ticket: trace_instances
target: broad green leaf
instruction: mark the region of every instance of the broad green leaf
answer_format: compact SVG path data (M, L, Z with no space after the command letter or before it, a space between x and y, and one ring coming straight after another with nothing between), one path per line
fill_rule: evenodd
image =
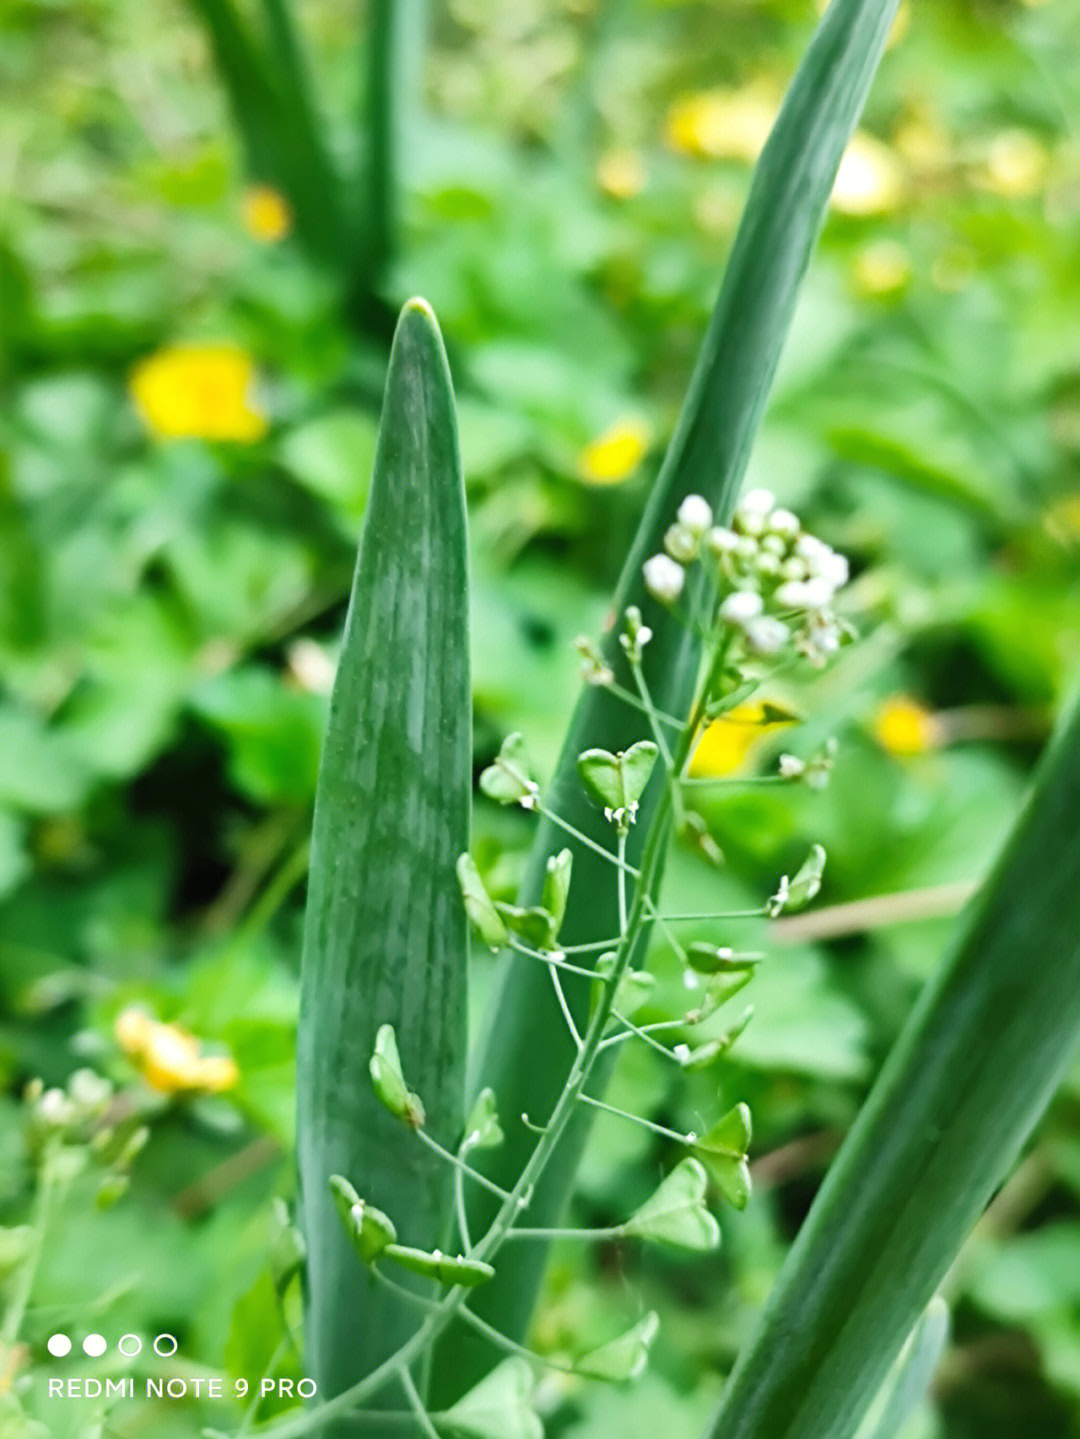
M419 1117L410 1089L425 1097L427 1130L445 1147L456 1145L464 1122L467 931L455 864L468 847L472 774L465 505L449 372L437 326L426 304L412 300L402 312L391 355L370 496L333 695L315 806L302 969L297 1065L298 1141L302 1226L308 1242L306 1364L323 1397L331 1398L382 1361L414 1331L414 1308L381 1286L358 1284L352 1245L335 1215L328 1180L344 1174L373 1207L395 1215L402 1245L431 1250L443 1240L452 1196L452 1174L377 1098L368 1072L380 1029L392 1026L396 1061L384 1034L374 1066L394 1109ZM326 1439L338 1439L354 1425L331 1424Z
M649 1350L659 1328L659 1317L651 1310L631 1329L616 1339L590 1352L576 1361L574 1367L578 1373L592 1377L617 1382L627 1381L638 1377L647 1366Z
M471 1150L495 1147L503 1142L504 1134L499 1121L494 1093L490 1088L484 1088L478 1095L465 1125L465 1138L463 1148Z
M557 854L548 858L543 890L543 906L551 915L553 920L552 933L553 939L557 938L565 913L568 900L573 858L571 850L564 848Z
M949 1330L949 1309L943 1298L935 1296L917 1322L858 1433L857 1439L901 1439L905 1424L911 1413L927 1396L935 1369L945 1348Z
M578 772L588 792L603 807L617 814L634 813L654 768L658 750L653 741L641 740L623 751L614 754L602 749L585 750L578 758Z
M679 716L687 712L699 668L699 641L644 592L642 564L662 547L663 536L685 495L699 492L711 505L720 524L730 517L794 311L797 295L823 220L839 161L858 120L896 10L897 0L833 0L800 66L757 168L679 421L609 608L618 615L635 603L654 634L642 661L656 707ZM494 1087L503 1113L550 1114L572 1057L571 1042L546 976L519 964L507 968L489 1007L476 1070L479 1082ZM577 707L550 787L549 806L602 847L610 844L610 830L581 789L576 760L586 748L626 749L641 735L639 716L603 688L587 686ZM513 1245L492 1285L477 1296L476 1311L515 1339L524 1336L546 1263L544 1245ZM575 882L560 935L565 944L595 941L618 931L618 912L609 866L584 845L573 843ZM534 1195L529 1215L538 1226L559 1224L587 1137L590 1117L582 1114L563 1136ZM488 1358L484 1345L455 1324L435 1353L434 1391L452 1397L482 1373ZM526 907L542 895L547 857L565 838L550 821L541 820L519 900ZM512 1185L525 1162L534 1138L521 1126L484 1166L494 1181ZM478 1232L490 1221L494 1208L491 1197L477 1191L469 1200ZM651 806L647 799L627 847L631 864L639 858ZM604 660L618 673L626 673L614 626L603 643ZM573 994L575 1017L584 1021L588 996ZM546 1063L522 1065L523 1053L543 1053ZM603 1065L595 1077L601 1085L610 1066ZM660 870L648 880L658 887Z
M369 1069L374 1090L381 1103L393 1114L414 1128L422 1128L426 1119L424 1109L418 1096L409 1090L404 1079L393 1026L388 1024L380 1027L376 1035L375 1048L369 1063Z
M1072 703L1039 767L1031 797L990 879L966 918L957 948L928 983L815 1200L761 1319L739 1358L710 1432L721 1439L847 1439L856 1429L908 1335L1071 1064L1080 1027L1080 848L1073 823L1080 804L1080 704ZM813 1311L815 1322L792 1326L790 1317Z
M705 1205L707 1178L704 1168L698 1159L688 1158L679 1162L652 1196L631 1217L623 1227L626 1233L643 1238L661 1240L686 1249L705 1250L716 1248L720 1242L719 1224Z
M341 1175L331 1175L329 1183L334 1202L347 1234L365 1264L371 1263L389 1245L397 1240L396 1228L386 1214L363 1201L349 1182Z
M436 1250L430 1252L389 1242L382 1250L382 1254L388 1259L413 1272L435 1280L448 1287L458 1285L473 1287L485 1283L494 1276L495 1269L484 1261L472 1259L462 1256L447 1256Z
M469 919L484 942L493 948L497 948L505 944L508 936L506 928L484 885L478 870L471 856L467 852L459 856L456 868L464 905Z
M438 1417L441 1424L464 1439L543 1439L543 1426L532 1405L531 1398L535 1385L531 1368L525 1358L511 1357L499 1365L477 1384L452 1407Z
M482 792L500 804L518 803L531 808L538 793L538 785L533 777L523 736L515 732L506 737L494 762L481 773L479 782Z

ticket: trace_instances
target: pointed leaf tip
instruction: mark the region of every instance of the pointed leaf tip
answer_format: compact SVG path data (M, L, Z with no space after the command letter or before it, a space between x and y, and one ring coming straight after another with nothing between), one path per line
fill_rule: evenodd
M650 1311L626 1333L585 1355L576 1362L574 1368L580 1374L616 1382L627 1381L639 1377L646 1367L650 1348L659 1328L659 1318L655 1311Z

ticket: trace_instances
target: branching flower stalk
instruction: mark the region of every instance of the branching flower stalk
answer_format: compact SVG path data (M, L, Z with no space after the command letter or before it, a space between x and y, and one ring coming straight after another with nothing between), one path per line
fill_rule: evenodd
M449 1286L439 1300L402 1290L426 1312L412 1336L364 1378L315 1409L262 1431L281 1439L310 1434L365 1402L394 1380L403 1389L421 1432L435 1432L411 1369L457 1314L511 1354L529 1353L467 1310L470 1291L494 1272L490 1265L506 1242L576 1234L584 1240L638 1234L701 1249L719 1241L717 1223L704 1207L706 1175L696 1153L709 1160L722 1193L741 1208L748 1195L749 1110L739 1104L705 1135L679 1133L635 1115L623 1115L687 1147L688 1154L648 1204L626 1223L597 1231L518 1227L538 1180L580 1103L616 1111L587 1090L599 1054L611 1045L638 1038L685 1067L710 1062L731 1047L750 1015L701 1046L701 1058L686 1043L667 1048L656 1035L693 1025L724 1003L748 981L760 956L704 944L684 945L669 927L674 920L699 916L664 916L655 902L663 860L673 828L709 839L683 801L687 767L704 725L759 685L793 649L820 665L843 636L831 604L847 573L846 561L811 536L763 490L744 498L728 531L713 527L710 507L697 495L684 500L661 553L644 564L645 584L656 597L673 606L688 588L688 571L698 566L686 622L701 629L705 644L699 680L688 716L674 736L671 717L658 713L644 677L640 656L652 637L635 607L627 609L621 640L635 691L618 688L648 717L652 736L617 754L587 749L578 760L581 781L613 827L614 845L600 851L615 871L619 933L612 944L597 942L574 947L582 959L601 950L592 968L570 962L557 943L570 882L571 852L550 857L543 906L525 911L491 900L469 855L462 855L457 867L467 913L484 942L547 964L574 1045L573 1061L553 1110L543 1124L521 1115L538 1140L511 1190L500 1189L467 1162L470 1151L500 1142L502 1134L491 1090L483 1091L455 1154L425 1133L423 1099L409 1091L390 1025L379 1031L370 1071L378 1099L454 1170L454 1212L462 1253L454 1256L399 1247L392 1220L365 1203L342 1176L331 1179L339 1212L360 1256L381 1282L399 1288L379 1266L389 1260ZM709 977L717 986L711 1007L639 1028L625 987L644 978L636 967L656 923L688 969ZM480 784L490 798L548 816L582 843L589 840L546 807L531 771L521 735L511 735ZM760 908L740 913L771 916L809 901L819 888L825 853L816 845L806 865ZM663 779L638 868L626 863L627 837L659 759ZM496 1192L502 1202L485 1232L473 1241L467 1224L464 1188L467 1178ZM595 1002L583 1033L576 1027L563 993L562 977L595 985ZM580 641L588 682L616 687L615 675ZM628 1350L636 1373L656 1324L651 1320ZM588 1355L578 1371L619 1378L606 1360L590 1370ZM785 782L805 778L804 770L789 764Z

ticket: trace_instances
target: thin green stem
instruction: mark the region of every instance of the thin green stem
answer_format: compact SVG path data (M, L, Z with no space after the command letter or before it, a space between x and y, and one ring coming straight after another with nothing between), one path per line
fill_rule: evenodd
M642 699L615 681L612 681L602 687L640 712L647 714L651 719L668 726L681 733L684 723L654 706L650 709Z
M681 1019L659 1022L645 1026L638 1026L620 1013L613 1010L613 1017L626 1027L623 1031L605 1036L600 1045L601 1051L635 1037L640 1038L666 1057L670 1059L674 1058L672 1052L653 1038L654 1033L685 1028L685 1021Z
M609 863L615 865L622 865L626 873L640 880L641 871L620 860L611 852L573 825L556 814L540 802L536 807L538 812L583 844L601 856Z
M627 895L625 857L628 835L626 830L620 827L617 839L617 856L619 864L618 877L618 911L620 931L625 942L627 927Z
M512 951L537 960L543 963L567 973L575 974L594 980L602 977L592 971L557 958L555 955L536 950L511 937L509 941L509 946Z
M645 1128L663 1137L669 1138L683 1144L694 1144L694 1138L659 1124L644 1117L618 1108L586 1094L581 1094L579 1098L581 1102L597 1108Z
M551 1359L515 1342L487 1323L464 1305L459 1312L462 1319L479 1333L485 1336L493 1345L510 1353L522 1356L534 1362L565 1373L577 1373L573 1367Z
M512 1228L506 1235L506 1240L523 1239L546 1240L552 1239L567 1238L591 1241L625 1237L625 1226L610 1226L597 1228L580 1228L560 1227Z
M416 1129L417 1138L445 1160L497 1196L506 1201L509 1197L509 1193L489 1180L486 1176L474 1169L458 1156L444 1147L423 1129Z
M649 719L654 738L660 750L667 773L673 775L673 763L672 754L662 727L659 714L654 704L643 670L640 659L627 656L630 670L641 699L641 705ZM683 728L681 723L678 728L680 736Z
M746 787L784 785L793 784L793 780L780 774L770 776L684 776L679 782L683 788L722 787Z
M418 1391L408 1368L403 1368L399 1374L399 1380L402 1388L423 1432L431 1439L441 1439Z
M464 1252L468 1251L471 1247L464 1190L464 1174L462 1168L454 1167L454 1192L455 1206L460 1240Z
M601 952L607 950L611 950L617 947L620 941L620 936L615 936L608 939L559 947L563 954L580 954Z
M558 966L550 966L548 971L551 977L557 1000L568 1028L572 1041L580 1053L582 1046L582 1039L565 996L558 972Z

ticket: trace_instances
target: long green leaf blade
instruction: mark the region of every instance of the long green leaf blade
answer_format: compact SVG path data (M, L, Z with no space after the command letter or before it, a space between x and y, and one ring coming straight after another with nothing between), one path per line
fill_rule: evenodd
M1069 1067L1080 1036L1080 843L1074 821L1080 805L1080 704L1074 706L1039 768L1032 797L968 922L954 957L928 985L836 1159L789 1256L756 1331L740 1356L710 1434L723 1439L849 1439L907 1335Z
M616 590L614 611L637 603L655 634L645 656L650 686L660 708L679 714L689 705L699 658L697 642L643 592L641 563L657 550L683 496L694 491L707 497L720 517L731 513L840 161L863 105L896 9L898 0L833 0L800 67L757 168L716 307L694 372L683 412ZM489 1011L489 1033L479 1051L472 1085L491 1084L502 1112L542 1120L551 1111L571 1058L570 1039L540 966L512 965ZM552 807L599 843L610 844L610 832L581 791L576 769L577 754L593 745L620 751L644 736L640 718L603 690L588 687L576 709L550 793ZM513 1337L522 1337L534 1306L546 1257L542 1245L513 1246L474 1308ZM587 848L572 843L574 878L561 934L564 944L584 942L616 933L618 918L609 867ZM529 1223L556 1225L572 1185L587 1131L586 1115L565 1136L533 1198ZM487 1357L479 1343L459 1326L443 1346L437 1392L453 1397L482 1373ZM489 1173L504 1185L514 1182L532 1146L533 1136L520 1124L509 1125L506 1144L489 1161ZM565 844L565 834L541 822L520 902L534 905L541 897L547 857ZM644 802L630 859L638 858L656 783ZM475 1204L477 1228L491 1215L491 1206L482 1194ZM574 991L570 998L582 1020L588 996ZM613 665L621 662L614 634L605 647Z
M466 1039L466 931L455 863L468 844L471 779L471 700L468 656L465 504L449 370L434 317L423 302L412 300L402 313L392 349L373 478L317 789L304 945L298 1061L298 1145L303 1215L308 1247L307 1365L324 1400L346 1388L392 1352L416 1327L416 1311L375 1283L360 1265L334 1207L328 1178L342 1174L365 1201L388 1213L404 1245L428 1250L446 1242L450 1170L377 1100L368 1071L378 1029L393 1024L406 1083L421 1096L432 1136L453 1145L461 1133ZM347 1420L331 1430L334 1438L358 1431Z
M231 0L189 0L206 29L253 177L278 188L292 206L298 235L314 258L344 277L349 275L353 244L343 179L324 140L324 128L315 106L310 81L290 15L280 0L264 0L269 41L265 45Z

